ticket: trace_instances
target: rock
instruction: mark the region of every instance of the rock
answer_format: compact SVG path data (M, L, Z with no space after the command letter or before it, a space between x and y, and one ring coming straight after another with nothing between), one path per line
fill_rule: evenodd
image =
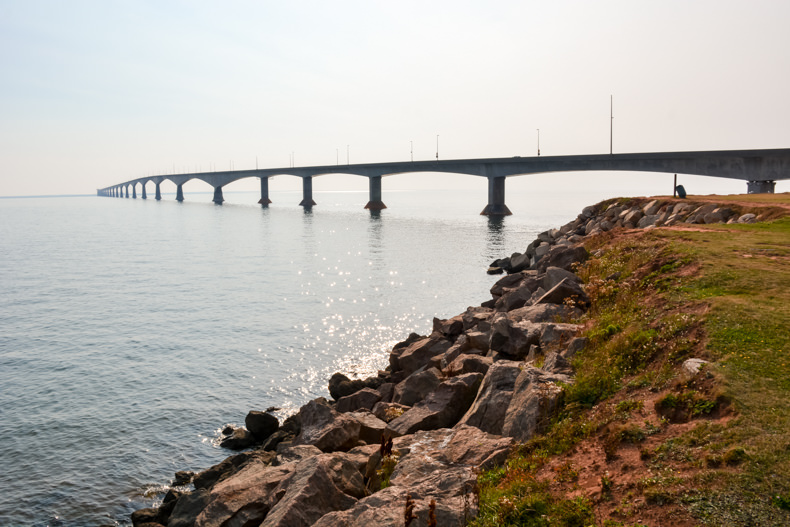
M456 337L462 333L464 328L461 316L457 316L450 319L443 319L433 318L433 331L438 333L450 340L454 341Z
M646 217L647 216L656 215L660 209L662 204L657 200L652 200L646 204L642 207L642 211Z
M474 400L483 377L481 373L468 373L450 379L440 384L438 388L402 415L389 423L386 429L394 435L406 435L422 430L452 427L462 417Z
M280 429L268 437L263 443L260 448L265 451L275 451L279 445L283 442L292 440L294 438L295 434L282 429Z
M437 368L430 368L424 370L418 371L412 374L396 386L393 395L392 402L408 406L412 406L438 387L441 382L442 374Z
M510 361L503 360L494 363L486 373L477 396L469 409L460 420L456 427L473 426L485 432L501 435L505 415L511 400L516 380L524 367L524 363L519 361Z
M462 334L456 339L454 344L444 353L438 366L437 367L443 370L450 363L463 353L470 348L469 340L466 334Z
M192 527L195 523L199 515L209 502L209 491L205 489L198 489L192 492L184 494L177 500L174 508L167 522L168 527Z
M505 415L502 434L522 442L527 441L546 426L561 404L563 391L558 383L570 383L570 377L563 375L548 373L527 365L519 375L515 383L510 404Z
M328 389L331 396L336 401L343 397L348 396L364 388L365 384L363 381L358 379L353 381L346 376L340 373L334 373L331 377L329 381Z
M493 312L492 309L481 307L468 307L466 311L461 315L464 326L464 331L468 333L471 330L477 327L480 322L485 321L491 316Z
M294 440L294 444L302 444L313 445L325 452L349 450L358 444L360 432L360 422L347 414L342 414L332 409L323 397L309 402L300 409L302 421L302 431Z
M567 247L565 246L555 246L538 262L537 269L539 273L545 272L548 267L558 267L570 271L573 265L583 262L587 259L588 255L586 249L582 246Z
M505 272L503 268L494 266L492 266L487 269L487 274L492 275L499 275L504 273Z
M241 450L252 447L256 443L256 439L251 432L244 428L235 428L230 436L223 438L220 443L220 447L227 448L233 450Z
M434 356L441 355L445 352L452 346L452 342L446 339L433 337L419 339L403 349L393 349L390 355L390 366L393 372L403 371L405 375L409 375L427 364Z
M533 287L520 287L516 289L506 289L501 297L498 298L495 303L494 308L497 312L505 312L525 306L531 298L535 288ZM533 278L532 282L537 282Z
M197 474L193 478L193 483L196 489L209 489L218 482L223 480L239 471L241 468L250 463L254 463L269 464L275 457L274 452L258 452L248 452L229 457L217 464Z
M558 323L544 323L540 338L540 346L545 349L551 347L562 347L569 342L579 333L581 326L576 324Z
M691 358L683 362L682 367L683 371L687 374L691 376L695 376L705 364L709 362L702 359L696 358Z
M371 410L376 403L382 399L380 392L370 388L364 388L352 394L338 399L335 408L338 412L343 413L352 412L360 409Z
M645 215L637 222L636 227L639 228L645 228L652 227L656 226L661 218L661 216L657 214L652 215Z
M581 351L588 345L589 339L585 337L577 337L572 339L568 345L567 349L561 353L566 360L571 360L577 353Z
M488 347L490 339L490 334L479 331L470 331L466 333L470 349L475 350L479 350L484 353L488 351ZM471 352L467 350L467 354Z
M405 413L410 407L396 403L380 402L373 407L372 411L373 415L384 422L388 423Z
M381 384L378 389L378 391L381 396L381 401L387 402L391 402L394 392L395 384L390 382L386 382Z
M738 223L755 223L756 221L756 215L751 213L748 213L741 215L737 220Z
M704 223L708 224L715 223L722 223L727 221L731 216L735 215L735 212L731 208L727 207L717 207L709 213L705 214L703 218Z
M538 343L539 335L532 334L517 326L517 323L506 317L501 317L493 322L489 342L489 353L494 352L498 352L512 358L523 359L527 354L529 350L529 345Z
M638 209L634 209L629 211L623 218L624 223L630 224L635 226L644 215L642 211Z
M583 313L580 309L571 307L566 305L550 304L540 304L538 305L528 306L514 310L508 313L508 318L516 320L527 320L535 322L569 321L580 317Z
M192 478L195 476L194 472L188 471L177 471L174 476L175 476L173 483L174 486L183 486L188 485L192 482Z
M448 365L444 372L449 377L457 376L462 374L476 372L485 374L489 368L493 364L493 360L490 358L477 355L461 355Z
M163 518L159 508L145 508L133 512L131 515L131 519L133 527L141 527L144 525L161 524L167 520Z
M561 374L569 376L573 374L573 369L570 363L560 354L555 352L548 353L541 369L547 372Z
M383 433L387 427L387 423L377 417L369 411L361 410L347 414L359 422L360 425L359 440L366 444L379 444Z
M278 418L268 412L254 411L250 411L245 418L245 425L246 427L254 437L256 441L260 442L266 439L272 434L278 430L279 424Z
M312 445L284 445L278 445L276 457L271 462L271 466L280 466L292 464L314 456L321 455L323 451Z
M578 283L582 282L578 276L571 272L561 268L552 266L547 268L540 281L540 286L546 291L550 290L558 284L564 279L566 279Z
M510 258L510 268L507 273L520 273L520 272L528 269L530 265L530 257L525 254L514 253Z
M517 287L524 279L527 275L524 273L519 273L515 274L509 275L498 280L490 289L490 292L493 298L498 298L503 294L505 289L512 289Z
M588 296L577 282L572 281L567 278L563 278L560 282L535 302L537 304L563 304L569 301L573 301L575 306L581 306L586 308L590 302Z

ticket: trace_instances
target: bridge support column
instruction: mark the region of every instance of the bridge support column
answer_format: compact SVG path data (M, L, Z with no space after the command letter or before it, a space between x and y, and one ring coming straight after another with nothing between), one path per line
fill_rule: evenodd
M381 210L387 208L385 204L382 201L381 181L382 177L380 176L369 177L369 201L364 208L371 210Z
M125 188L125 198L129 199L129 188L127 184L124 188Z
M748 181L747 186L747 194L764 193L775 193L775 181L771 180L766 181Z
M268 207L268 203L269 204L273 202L269 199L268 182L268 177L262 176L260 179L261 199L257 202L264 207Z
M145 200L146 198L147 200L146 187L145 189L146 183L144 182L142 183L141 184L141 198Z
M155 199L157 200L161 200L161 194L160 187L160 183L155 183L156 188L155 195Z
M177 188L176 199L177 201L182 202L184 201L183 190L183 184L177 184Z
M215 204L221 205L224 201L223 195L222 188L221 186L218 186L214 188L214 192L213 201Z
M512 214L505 203L505 177L488 177L488 203L481 213L481 215L496 216L504 216Z
M136 189L136 184L132 184L132 198L135 199L137 198Z
M312 198L312 175L307 177L303 177L303 200L298 205L308 208L316 205Z

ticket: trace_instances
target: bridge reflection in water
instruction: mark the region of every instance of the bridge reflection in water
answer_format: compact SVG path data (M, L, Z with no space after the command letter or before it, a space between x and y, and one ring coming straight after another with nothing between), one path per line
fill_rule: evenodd
M439 172L471 175L488 178L488 203L480 214L492 216L503 216L512 214L505 203L505 182L507 177L543 173L589 171L633 171L698 175L741 180L747 181L747 193L773 193L776 180L790 179L790 149L764 149L758 150L707 151L523 157L378 163L205 172L147 176L96 190L99 196L126 197L136 198L139 184L143 200L147 198L146 183L155 184L155 199L161 200L160 184L167 179L176 185L176 200L184 201L183 186L187 181L198 179L212 186L214 190L213 201L219 205L224 201L222 188L237 180L254 177L260 178L260 204L265 207L270 204L268 178L278 175L289 175L302 178L302 200L298 205L308 208L316 205L312 193L312 177L331 174L350 174L369 178L369 199L364 208L375 211L387 208L382 199L382 177L406 173Z

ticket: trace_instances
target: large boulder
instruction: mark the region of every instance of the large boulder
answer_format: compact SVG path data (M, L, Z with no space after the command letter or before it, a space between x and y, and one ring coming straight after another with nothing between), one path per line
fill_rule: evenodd
M377 390L369 388L364 388L352 394L338 399L335 408L340 413L352 412L360 409L371 410L375 404L382 399L381 393Z
M333 399L338 400L343 397L348 396L364 388L365 386L365 382L359 379L353 380L350 379L342 373L335 373L330 378L328 385L329 392Z
M495 352L500 355L514 359L522 359L527 356L529 349L532 344L537 344L539 340L539 334L529 330L529 328L519 327L519 323L515 322L511 319L503 316L493 322L489 339L489 353Z
M570 247L557 245L551 248L545 256L541 258L537 265L537 269L539 273L545 272L548 267L558 267L566 270L571 271L573 265L584 262L588 256L586 249L582 245Z
M442 379L442 372L436 368L427 368L429 369L420 370L410 375L395 387L393 395L392 402L408 406L412 406L438 387Z
M490 289L490 293L494 299L500 297L504 293L505 289L514 289L527 277L531 275L535 277L536 272L532 271L528 271L523 273L518 273L506 276L497 281Z
M405 375L409 375L429 363L432 358L445 352L451 347L453 343L447 339L435 337L421 338L402 348L394 348L390 354L390 367L393 372L397 372L402 371Z
M326 454L306 459L297 464L293 472L272 492L273 496L282 496L266 516L263 525L270 527L312 526L327 513L349 509L357 503L357 497L362 498L365 492L361 474L354 465L343 457L330 454ZM252 523L237 522L238 525L252 525Z
M359 422L348 414L341 414L333 409L323 397L309 402L300 409L302 424L301 433L294 439L294 444L303 444L312 445L325 452L349 450L358 444L361 426Z
M502 434L522 442L528 441L537 433L544 429L561 404L563 391L560 383L569 383L572 379L565 375L549 373L527 365L516 380L510 404L506 412L503 425Z
M465 354L458 357L445 368L444 372L448 377L452 377L467 373L477 372L485 375L486 372L493 363L493 359L489 357L485 357L473 354Z
M563 304L569 301L573 301L574 305L587 307L590 303L589 298L578 282L563 278L560 282L538 299L535 304Z
M503 360L494 363L488 370L482 382L480 389L474 402L456 426L473 426L485 432L501 435L504 422L505 415L511 401L516 380L525 366L524 362L516 361L507 361Z
M550 290L564 279L580 283L581 279L576 274L561 268L552 266L547 268L541 279L540 284L543 289L547 291Z
M257 441L264 441L272 434L278 430L279 424L277 417L267 412L255 411L253 410L248 413L245 419L245 426L250 431Z
M483 377L482 373L468 373L450 379L440 384L438 388L402 415L388 424L387 430L396 436L411 434L419 430L424 430L451 427L462 417L474 400Z
M221 447L233 450L243 450L251 447L256 443L256 439L250 431L244 428L234 428L231 433L223 438L220 442Z
M440 319L435 317L433 320L433 331L452 341L454 341L456 337L462 333L464 328L462 317L459 315L449 319Z

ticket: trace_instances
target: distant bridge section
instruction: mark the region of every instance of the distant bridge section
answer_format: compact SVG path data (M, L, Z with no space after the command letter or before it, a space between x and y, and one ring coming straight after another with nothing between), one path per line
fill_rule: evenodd
M306 207L315 206L312 195L312 177L330 174L350 174L369 178L369 200L365 208L375 210L386 208L382 200L381 177L407 173L440 172L471 175L488 178L488 202L481 215L507 215L512 214L505 203L505 181L507 177L541 173L591 171L634 171L699 175L747 181L747 193L773 193L776 180L790 179L790 149L751 150L707 151L524 157L355 164L210 172L147 176L97 190L99 196L128 197L136 198L138 183L141 188L141 198L147 199L146 184L150 182L155 185L155 199L161 199L160 184L167 179L176 185L176 200L183 201L183 184L193 179L202 180L214 188L213 202L220 204L224 201L222 187L240 179L255 177L260 179L261 197L258 203L265 207L269 205L268 178L278 175L288 175L303 178L303 198L299 205Z

